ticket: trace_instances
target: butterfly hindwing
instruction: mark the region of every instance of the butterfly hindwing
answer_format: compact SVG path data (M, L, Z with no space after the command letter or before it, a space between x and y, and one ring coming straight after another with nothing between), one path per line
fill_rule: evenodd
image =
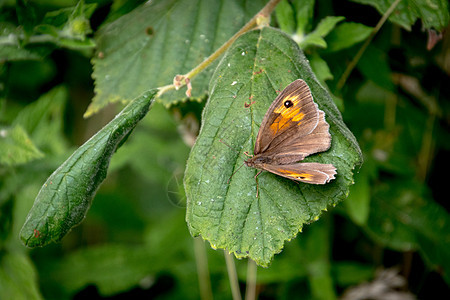
M293 180L313 184L325 184L335 178L336 168L332 164L310 163L294 163L296 164L284 165L264 165L264 170L266 170L277 175Z
M319 122L319 111L317 106L314 102L309 88L305 81L298 79L287 86L278 96L269 108L260 127L257 138L254 151L255 155L272 149L283 143L288 142L292 136L298 137L306 135L312 132Z

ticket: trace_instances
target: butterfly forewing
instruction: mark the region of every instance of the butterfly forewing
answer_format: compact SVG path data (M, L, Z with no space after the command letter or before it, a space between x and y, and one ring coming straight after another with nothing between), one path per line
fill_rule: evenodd
M312 132L319 122L319 111L317 106L314 102L308 86L303 80L298 79L287 86L278 96L269 108L260 127L257 138L254 151L254 155L267 151L269 151L283 143L288 143L293 136L298 137L306 135Z
M282 143L270 150L265 152L264 155L271 157L274 163L279 164L290 164L299 161L312 154L325 151L329 149L331 144L331 136L329 132L329 125L325 119L325 113L319 109L319 122L315 129L311 133L304 136L296 136L289 140L289 143Z

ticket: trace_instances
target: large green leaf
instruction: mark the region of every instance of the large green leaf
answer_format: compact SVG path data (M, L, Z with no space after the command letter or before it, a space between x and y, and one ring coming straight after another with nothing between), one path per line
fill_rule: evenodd
M410 30L412 25L420 18L425 28L431 28L433 27L439 30L443 30L447 25L449 21L449 15L448 0L430 0L424 1L418 0L404 0L399 2L396 8L389 18L393 22L402 26L406 29ZM374 6L381 14L385 13L395 0L351 0L353 1Z
M105 178L110 159L116 150L131 132L139 121L146 115L157 91L152 89L133 101L126 107L109 123L78 149L49 177L41 189L21 231L20 238L28 247L45 246L51 242L61 240L70 229L81 222L88 210L96 191Z
M189 157L185 178L185 186L187 197L187 219L192 236L200 235L211 243L213 248L225 248L239 257L250 257L260 265L267 266L274 255L282 250L284 241L294 238L304 225L318 219L322 211L344 199L353 180L352 168L361 164L361 153L355 138L343 122L340 114L329 95L313 74L307 61L295 42L277 30L265 28L261 30L252 31L240 37L227 52L215 72L210 84L210 97L203 113L201 131ZM338 173L337 178L328 184L319 186L293 182L265 171L257 177L260 197L256 197L257 184L255 179L256 169L243 167L237 171L229 182L231 175L244 161L244 150L252 153L259 126L266 111L280 90L297 78L303 78L310 87L315 100L326 115L332 137L332 147L326 152L309 158L305 160L335 164ZM247 108L245 104L253 103ZM225 143L236 150L230 149Z
M424 184L410 180L391 180L389 184L381 184L375 189L373 198L371 202L371 207L368 222L365 228L369 234L382 244L400 251L420 250L423 255L428 259L430 263L444 270L444 278L450 283L450 276L448 276L450 269L450 254L449 250L450 244L450 214L442 207L432 200L429 192Z
M226 1L212 0L154 0L139 7L98 31L97 38L98 48L96 58L93 59L96 96L86 112L86 117L96 112L110 102L131 100L150 87L158 87L171 84L175 75L186 73L201 62L228 39L258 11L266 1L261 0L255 1L230 0ZM193 87L192 98L200 98L205 95L215 63L192 80ZM184 90L166 92L160 100L167 105L187 98Z

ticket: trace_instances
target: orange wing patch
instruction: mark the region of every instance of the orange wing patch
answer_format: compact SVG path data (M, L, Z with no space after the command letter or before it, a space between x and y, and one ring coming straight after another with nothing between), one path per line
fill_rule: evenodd
M283 170L279 170L280 172L290 177L295 177L293 178L300 179L306 181L310 181L312 180L314 175L313 174L305 173L296 173L289 171Z
M291 121L295 122L299 122L304 118L305 114L300 112L301 107L296 108L301 100L298 95L291 95L282 99L279 106L275 108L274 113L280 114L274 121L270 126L271 131L275 134L287 123ZM294 105L288 108L285 107L284 104L287 101L291 101Z

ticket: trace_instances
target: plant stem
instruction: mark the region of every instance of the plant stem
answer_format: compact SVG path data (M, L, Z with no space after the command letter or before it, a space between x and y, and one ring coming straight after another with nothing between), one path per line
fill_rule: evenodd
M341 90L352 71L362 56L364 52L371 42L374 37L388 18L392 13L401 0L397 0L393 2L389 8L384 14L380 20L374 28L369 36L365 42L359 50L342 75L337 84L336 89Z
M239 287L239 283L237 278L237 274L234 261L232 254L228 253L225 249L224 252L227 268L228 275L229 277L230 285L232 293L233 300L238 300L242 299Z
M256 263L252 260L248 258L247 273L247 277L246 292L245 299L248 300L252 300L256 299L256 285L257 271L257 267Z
M194 248L198 278L199 282L200 294L201 299L206 300L213 299L209 272L205 246L203 239L199 238L194 238Z
M191 79L206 68L226 51L233 43L239 36L255 27L258 19L261 15L265 16L269 16L276 6L281 0L270 0L258 13L237 32L226 42L218 49L201 63L193 69L181 77ZM174 84L170 84L160 88L158 93L156 97L160 97L164 93L168 91L176 88ZM184 83L177 87L179 88L185 85L185 81Z

